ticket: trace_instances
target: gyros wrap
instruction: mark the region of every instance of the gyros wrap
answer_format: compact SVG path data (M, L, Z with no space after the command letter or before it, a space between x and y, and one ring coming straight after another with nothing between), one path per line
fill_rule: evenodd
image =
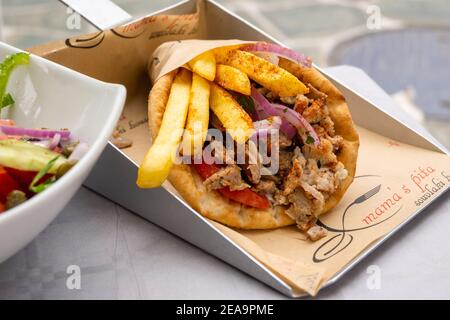
M139 170L138 183L140 187L157 187L167 178L184 199L196 210L206 217L232 227L247 229L270 229L295 224L313 240L324 236L325 230L315 225L316 218L336 206L353 180L356 167L359 139L344 97L332 83L310 64L310 60L285 48L265 43L216 48L202 54L186 65L159 78L151 89L148 102L149 124L153 144ZM221 130L224 140L211 140L206 131L209 127ZM268 151L269 163L263 161L259 148L260 139ZM183 159L190 158L192 163L175 163L173 153L182 154ZM225 144L226 135L234 140L234 148L230 153ZM206 148L219 163L211 163L205 160ZM277 130L278 136L263 136L269 130ZM238 161L237 150L244 150L243 162ZM269 172L271 161L276 161L276 171ZM181 128L187 129L180 136L172 133ZM194 145L194 138L201 142Z

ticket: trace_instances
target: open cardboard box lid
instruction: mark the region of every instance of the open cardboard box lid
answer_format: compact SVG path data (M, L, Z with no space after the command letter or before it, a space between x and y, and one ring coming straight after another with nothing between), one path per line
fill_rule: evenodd
M148 60L155 48L165 41L197 38L204 39L231 39L277 41L212 1L189 0L122 27L99 33L47 44L30 49L35 53L101 80L121 83L127 86L128 92L127 104L119 126L134 142L133 148L120 150L110 143L85 184L106 197L242 270L287 295L295 297L307 293L314 295L321 288L333 282L446 191L450 183L450 158L445 154L446 150L423 129L398 111L388 96L369 78L358 69L347 67L333 68L329 73L322 71L344 94L362 139L356 179L339 205L319 221L329 228L329 236L315 243L309 243L293 226L270 231L249 231L235 230L206 219L190 208L167 183L164 188L143 190L135 185L137 167L150 144L146 122L147 108L147 97L150 87L146 69ZM343 217L351 206L352 212L343 223ZM351 86L357 84L361 86L356 92ZM375 189L375 195L363 198ZM361 204L353 206L359 200Z

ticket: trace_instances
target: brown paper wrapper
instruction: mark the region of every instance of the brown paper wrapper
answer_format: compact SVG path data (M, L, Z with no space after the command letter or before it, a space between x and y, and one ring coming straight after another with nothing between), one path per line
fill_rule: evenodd
M355 180L340 203L328 213L320 217L319 223L329 230L327 237L312 243L295 226L266 231L247 231L233 229L217 223L213 223L219 230L289 284L296 294L307 293L314 296L325 282L335 275L372 244L407 220L410 216L423 208L450 186L450 158L443 154L397 142L362 128L358 128L360 136L360 149ZM192 41L184 43L174 42L166 44L155 51L163 42L191 39L209 39L207 30L215 26L206 26L204 2L199 0L196 12L184 15L161 15L144 18L132 24L107 31L51 43L30 49L34 53L101 80L125 84L128 91L127 103L118 126L124 136L133 140L133 146L122 151L137 164L141 162L151 143L147 122L147 98L151 87L147 67L153 66L151 76L154 79L184 64L199 53L217 46L237 44L240 40L231 40L210 42ZM164 188L173 188L166 181Z

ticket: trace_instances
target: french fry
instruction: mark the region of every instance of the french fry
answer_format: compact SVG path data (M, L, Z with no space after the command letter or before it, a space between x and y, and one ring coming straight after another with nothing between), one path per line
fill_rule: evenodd
M214 81L215 76L216 72L216 62L214 54L210 51L206 51L188 62L188 64L192 71L210 81Z
M214 54L216 61L217 64L223 64L225 63L230 52L234 50L236 50L242 45L235 45L231 46L219 47L212 50Z
M298 94L303 94L308 92L308 88L297 78L287 71L271 63L266 60L248 52L237 50L232 50L227 53L227 55L221 63L234 67L244 72L251 79L257 82L266 88L280 96L295 96Z
M185 125L188 110L191 84L191 72L181 67L179 73L175 76L165 110L159 132L156 138L144 159L138 171L137 185L142 188L151 188L158 187L165 181L174 162L176 153L181 139L183 129Z
M209 109L210 87L209 82L198 75L194 73L192 79L189 107L186 125L186 129L184 133L182 145L183 147L183 154L187 154L199 156L202 154L202 149L207 133L209 121Z
M226 89L241 93L245 95L251 95L251 86L250 81L247 75L243 72L233 67L226 65L221 64L217 64L215 82Z
M233 98L228 92L215 83L211 83L210 104L211 109L234 140L239 143L245 143L253 133L253 123L251 118L237 102Z

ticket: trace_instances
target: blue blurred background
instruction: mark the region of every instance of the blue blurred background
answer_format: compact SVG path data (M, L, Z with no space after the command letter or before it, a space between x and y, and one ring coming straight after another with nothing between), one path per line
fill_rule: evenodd
M398 102L399 106L420 122L445 145L450 149L450 0L375 0L371 1L349 0L218 0L225 6L291 47L312 57L318 65L325 66L344 64L357 66L365 71ZM70 30L65 26L68 15L67 8L57 0L0 0L0 39L13 45L24 48L52 40L64 38L96 30L83 20L79 29ZM178 2L174 0L115 0L114 2L134 16L139 17Z

